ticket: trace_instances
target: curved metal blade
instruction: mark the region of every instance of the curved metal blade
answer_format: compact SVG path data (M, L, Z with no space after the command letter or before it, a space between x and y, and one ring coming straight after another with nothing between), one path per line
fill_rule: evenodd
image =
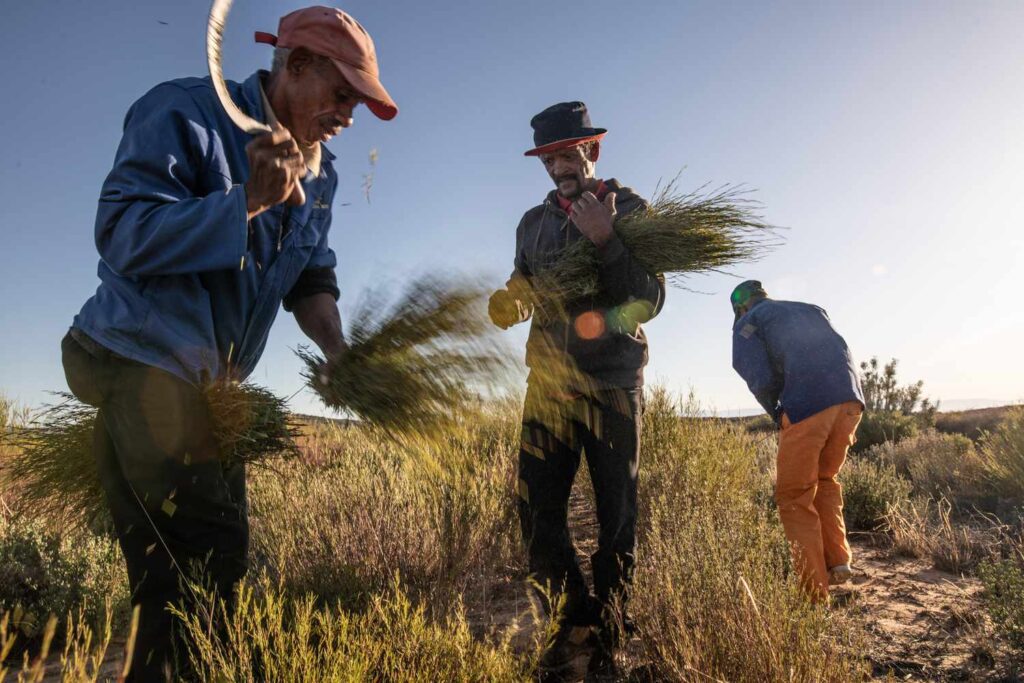
M212 83L222 106L235 125L249 134L271 133L271 128L267 125L256 120L246 114L232 101L224 79L222 68L222 40L227 16L233 0L213 0L208 18L207 39L207 56L209 71Z

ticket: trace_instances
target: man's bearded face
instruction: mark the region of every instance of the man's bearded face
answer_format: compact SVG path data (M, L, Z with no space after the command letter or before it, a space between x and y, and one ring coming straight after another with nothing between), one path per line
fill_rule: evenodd
M549 175L555 184L558 194L566 199L575 200L585 191L589 189L595 176L595 163L591 160L594 156L592 143L572 147L540 155L540 159Z

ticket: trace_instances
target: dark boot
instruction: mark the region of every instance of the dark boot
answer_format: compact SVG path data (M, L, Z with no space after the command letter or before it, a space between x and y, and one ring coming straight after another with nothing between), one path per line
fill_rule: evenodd
M538 664L537 677L541 683L554 683L575 680L575 664L578 659L593 653L594 647L593 630L588 626L576 626L564 623L556 632L542 655Z

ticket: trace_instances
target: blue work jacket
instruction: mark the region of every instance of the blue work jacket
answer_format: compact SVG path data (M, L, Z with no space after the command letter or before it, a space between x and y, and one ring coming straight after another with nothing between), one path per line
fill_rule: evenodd
M765 299L756 303L733 327L733 365L764 409L778 422L784 412L793 424L834 405L852 401L864 402L856 369L846 342L834 329L825 311L817 306L806 303Z
M228 374L245 379L258 362L280 305L304 269L335 268L336 256L327 245L332 203L337 181L330 152L323 148L320 175L307 174L302 183L307 199L302 207L275 206L248 222L244 183L250 175L245 146L253 137L237 128L224 112L208 79L187 78L159 84L131 106L126 116L122 140L101 191L95 226L95 240L99 255L99 287L74 319L74 326L105 347L125 357L163 369L193 384ZM258 72L242 83L227 83L235 103L256 120L266 121Z

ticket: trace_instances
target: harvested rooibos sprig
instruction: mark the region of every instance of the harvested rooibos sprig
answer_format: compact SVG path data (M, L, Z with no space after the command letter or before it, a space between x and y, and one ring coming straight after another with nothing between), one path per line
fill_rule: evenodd
M18 506L24 510L55 517L72 516L88 522L99 519L105 514L106 509L93 449L93 432L98 410L80 402L68 393L57 394L61 402L46 408L30 424L18 427L3 436L4 445L11 447L12 453L5 463L5 476L16 486Z
M617 220L613 228L632 256L652 273L663 274L677 286L689 275L721 271L729 266L758 259L776 243L774 228L763 222L757 211L761 206L750 199L742 188L727 186L710 191L701 188L691 193L679 193L674 180L657 193L647 209L634 212ZM534 275L530 281L532 302L549 313L561 310L569 303L598 293L599 256L595 247L588 239L580 239L563 250L550 267Z
M1 438L12 452L5 464L5 475L16 485L18 505L21 509L42 512L88 522L105 516L105 504L93 449L93 434L98 412L96 408L83 404L69 394L60 393L61 402L45 409L27 426L16 428ZM209 409L220 458L225 464L242 463L264 465L276 458L288 457L299 453L294 440L299 433L299 425L287 410L286 402L265 389L249 383L218 381L204 387L203 392Z
M221 460L227 464L242 463L257 465L264 464L273 459L291 457L299 453L295 440L300 435L300 425L288 410L286 401L266 389L249 382L240 383L220 381L207 385L204 389Z
M478 390L493 384L506 363L484 310L489 289L466 281L453 281L428 276L416 280L391 304L379 290L364 295L349 323L349 349L339 360L326 366L324 358L302 349L297 352L307 365L303 375L326 406L340 412L347 412L397 438L431 437L449 427L464 407L478 398Z

